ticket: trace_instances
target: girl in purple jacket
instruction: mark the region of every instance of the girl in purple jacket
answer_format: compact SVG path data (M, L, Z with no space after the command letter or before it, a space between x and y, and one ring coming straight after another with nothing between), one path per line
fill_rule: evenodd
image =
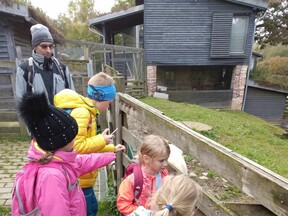
M59 215L63 216L74 215L86 215L86 205L84 196L82 191L78 184L78 177L99 168L107 165L115 159L115 153L105 153L95 154L77 155L77 152L73 150L74 139L78 131L76 120L64 111L48 104L45 94L41 94L25 94L19 104L19 108L20 114L31 132L35 138L31 140L31 145L28 152L29 161L16 176L12 204L12 215L36 215L51 216ZM117 145L117 150L125 150L125 146Z

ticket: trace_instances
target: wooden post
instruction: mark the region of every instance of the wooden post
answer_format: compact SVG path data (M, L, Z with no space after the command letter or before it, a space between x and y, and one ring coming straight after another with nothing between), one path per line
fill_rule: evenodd
M116 133L116 143L119 144L123 144L122 135L122 121L123 115L122 117L123 112L119 110L119 103L116 103L115 106L115 124L118 129ZM120 184L122 180L123 174L123 154L122 152L118 152L116 156L116 162L117 180L116 178L117 191L118 191ZM117 95L116 98L117 102L119 99L119 98Z

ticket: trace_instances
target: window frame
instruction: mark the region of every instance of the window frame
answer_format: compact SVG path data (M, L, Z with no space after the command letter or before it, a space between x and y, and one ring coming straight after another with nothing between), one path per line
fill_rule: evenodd
M230 46L229 51L230 55L241 55L245 54L247 45L247 40L249 28L249 16L244 14L233 14L232 21L231 31L230 42ZM243 39L242 46L242 50L234 51L231 50L233 39L233 35L235 32L233 34L233 27L237 30L240 28L238 27L236 27L236 29L234 24L233 26L233 23L235 18L242 18L240 17L245 18L245 26L244 33L242 35Z
M212 27L211 34L210 57L211 58L246 58L247 56L246 52L247 50L249 36L250 32L249 33L250 17L250 13L234 13L224 12L222 13L218 12L213 14ZM233 18L235 17L247 17L247 23L245 32L244 36L245 36L243 44L243 52L231 52L231 48L230 43L231 45L232 30Z

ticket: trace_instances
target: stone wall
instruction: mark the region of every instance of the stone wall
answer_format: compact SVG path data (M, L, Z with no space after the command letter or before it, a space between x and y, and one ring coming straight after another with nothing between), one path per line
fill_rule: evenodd
M148 96L153 96L153 95L156 90L156 78L157 66L147 66L147 84L148 92Z
M246 82L248 65L236 65L233 71L231 85L231 89L233 89L233 93L231 107L232 110L241 110L242 108L243 101L244 97L245 87Z

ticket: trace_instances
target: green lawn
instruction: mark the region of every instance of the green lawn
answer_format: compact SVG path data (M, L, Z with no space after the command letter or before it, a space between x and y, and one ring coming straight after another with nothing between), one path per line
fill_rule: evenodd
M240 154L277 173L287 178L288 178L288 171L287 167L288 161L288 133L284 130L276 126L270 124L263 120L243 112L237 111L213 109L206 108L196 105L184 103L178 103L156 98L148 97L141 99L141 101L156 108L161 111L167 116L177 121L194 121L207 124L213 127L212 131L200 132L207 137Z

